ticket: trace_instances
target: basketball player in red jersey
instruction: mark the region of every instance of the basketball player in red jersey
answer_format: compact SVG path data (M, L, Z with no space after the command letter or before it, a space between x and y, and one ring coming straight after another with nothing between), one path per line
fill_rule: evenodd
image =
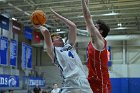
M104 38L107 36L110 29L104 22L100 20L96 22L95 26L92 19L92 17L89 10L87 6L88 0L82 0L82 7L85 21L87 29L90 34L91 41L89 42L88 47L88 68L89 72L88 76L88 80L92 89L94 93L111 93L111 83L109 78L108 65L108 60L106 44L107 44L106 40Z

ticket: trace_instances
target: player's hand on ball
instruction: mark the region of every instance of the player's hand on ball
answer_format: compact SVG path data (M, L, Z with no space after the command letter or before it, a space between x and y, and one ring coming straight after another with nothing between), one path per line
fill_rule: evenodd
M34 28L39 29L39 27L42 25L34 25L33 24Z
M35 28L40 30L42 34L46 31L48 31L48 30L45 26L39 25L34 25Z
M40 31L44 31L42 32L47 31L49 30L44 26L39 26Z
M47 31L45 30L49 31L48 30L45 26L39 25L34 25L35 28L40 30L41 31Z
M42 35L45 31L49 31L46 27L41 25L42 26L40 26L37 28L41 31Z

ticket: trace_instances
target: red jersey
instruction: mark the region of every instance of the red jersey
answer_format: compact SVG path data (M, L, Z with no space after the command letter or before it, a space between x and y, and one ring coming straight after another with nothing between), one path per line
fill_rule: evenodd
M92 42L89 42L88 47L88 71L89 69L88 79L91 87L94 93L111 93L111 83L109 78L108 65L108 59L107 52L106 43L106 39L105 41L105 45L103 50L101 51L98 50L93 47Z

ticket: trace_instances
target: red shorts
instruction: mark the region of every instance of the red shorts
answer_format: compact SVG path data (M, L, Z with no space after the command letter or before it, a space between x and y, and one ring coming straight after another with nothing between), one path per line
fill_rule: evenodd
M89 79L88 80L91 88L94 93L111 93L111 83L109 79L107 83L103 83L102 80L99 80L95 78L91 78Z

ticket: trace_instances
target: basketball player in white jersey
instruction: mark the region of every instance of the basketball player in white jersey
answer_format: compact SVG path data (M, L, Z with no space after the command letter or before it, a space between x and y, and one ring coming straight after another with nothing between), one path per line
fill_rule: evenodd
M60 89L60 93L93 93L88 82L86 74L81 61L79 57L74 48L75 43L76 39L76 34L77 28L75 24L69 20L65 18L57 13L52 9L51 8L52 13L62 21L66 24L69 29L68 38L68 40L65 44L62 39L58 34L53 34L51 37L50 33L46 27L42 26L36 26L34 27L39 28L44 37L44 39L47 45L47 52L49 56L50 56L53 61L59 68L63 78L63 85L61 91Z

